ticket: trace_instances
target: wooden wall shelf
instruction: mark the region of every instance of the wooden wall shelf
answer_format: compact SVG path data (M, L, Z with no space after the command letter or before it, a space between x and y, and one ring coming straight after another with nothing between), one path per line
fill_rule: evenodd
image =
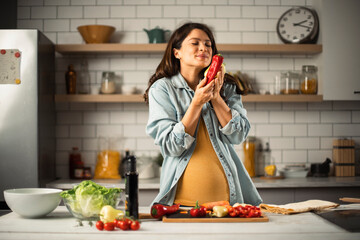
M121 44L110 43L106 44L59 44L55 46L55 50L59 53L64 54L108 54L131 53L163 53L166 47L166 44ZM316 44L217 44L218 51L222 53L230 53L253 54L318 54L322 52L322 45Z
M143 94L124 95L120 94L102 95L95 95L77 94L75 95L55 95L55 102L74 102L81 103L81 102L85 103L94 102L102 103L106 102L129 103L144 103ZM264 95L250 94L243 97L243 102L319 102L323 101L323 96L321 95Z

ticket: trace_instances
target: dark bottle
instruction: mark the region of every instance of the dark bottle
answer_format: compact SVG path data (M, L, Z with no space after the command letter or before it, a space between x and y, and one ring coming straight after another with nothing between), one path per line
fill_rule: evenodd
M130 156L130 152L127 148L125 151L125 155L121 162L119 171L122 178L125 178L125 174L127 169L126 170L127 166L127 162Z
M125 175L125 193L126 197L125 206L125 213L127 217L132 217L136 219L138 219L138 174L136 170L136 160L135 156L130 156L126 164L127 168Z
M67 94L76 94L76 73L72 64L71 63L68 67L68 70L65 75L66 83L66 90Z
M81 154L78 147L73 147L71 153L70 151L69 160L69 177L72 179L82 179L83 177L83 172L84 164L81 157Z

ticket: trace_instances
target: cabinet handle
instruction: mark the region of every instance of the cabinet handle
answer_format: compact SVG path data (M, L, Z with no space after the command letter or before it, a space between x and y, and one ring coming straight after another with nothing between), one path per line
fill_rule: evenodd
M360 91L354 91L354 94L360 94Z

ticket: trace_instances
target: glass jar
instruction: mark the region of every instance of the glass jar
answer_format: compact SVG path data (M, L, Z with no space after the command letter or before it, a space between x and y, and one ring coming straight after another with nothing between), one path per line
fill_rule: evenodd
M85 60L84 59L81 63L81 66L79 76L79 88L78 92L81 94L89 94L90 92L90 74L88 68L88 62Z
M243 145L244 155L244 165L250 177L255 177L255 137L248 137L244 143Z
M317 94L317 80L318 82L317 73L317 67L312 65L305 65L303 66L302 67L301 86L301 93L304 94Z
M113 72L103 72L102 75L101 89L101 93L106 94L110 94L115 93L116 89L116 86L114 78L115 78L115 73Z
M281 94L299 94L300 90L299 91L300 85L300 75L298 72L294 71L289 71L287 72L282 72L281 75L281 91L280 89Z

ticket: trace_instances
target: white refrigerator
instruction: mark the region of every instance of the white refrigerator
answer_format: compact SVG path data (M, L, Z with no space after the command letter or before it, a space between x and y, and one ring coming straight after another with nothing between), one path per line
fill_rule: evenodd
M43 34L37 30L0 30L0 207L5 206L3 190L13 188L44 187L47 182L55 179L55 118L54 95L55 74L54 63L55 59L54 44Z

